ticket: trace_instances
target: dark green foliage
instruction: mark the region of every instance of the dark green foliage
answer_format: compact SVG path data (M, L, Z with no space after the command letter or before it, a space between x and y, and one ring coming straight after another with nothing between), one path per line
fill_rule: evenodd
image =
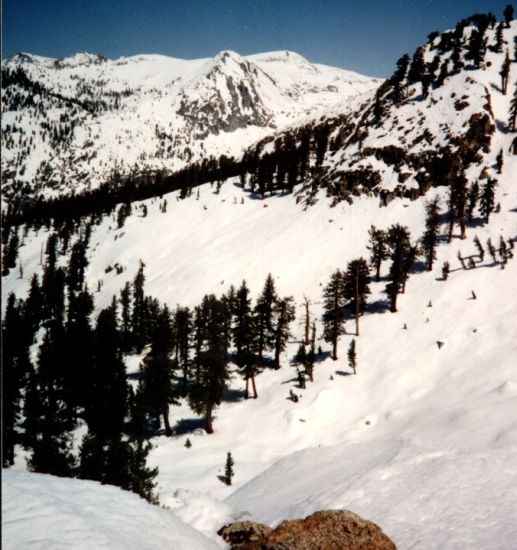
M133 345L136 352L140 354L145 344L147 317L146 303L144 291L145 276L144 271L145 264L141 261L140 262L139 269L133 281L133 303L131 319Z
M212 420L212 412L221 402L226 389L229 376L227 369L227 354L229 342L229 312L225 301L219 300L213 295L204 296L202 304L196 308L195 328L196 332L195 337L195 372L194 379L190 385L188 398L191 408L198 414L203 414L205 417L207 433L213 433Z
M161 415L163 418L166 436L170 436L172 432L168 418L169 404L176 404L175 393L172 379L173 371L173 362L170 357L173 344L173 338L171 316L168 309L165 305L158 314L151 337L151 349L141 365L141 400L146 412L151 418L155 419L159 427Z
M390 299L390 311L395 312L398 310L396 305L398 294L403 291L407 277L416 253L416 249L410 245L410 236L408 228L396 223L388 229L387 236L387 242L391 264L388 279L390 281L386 287L386 291Z
M426 64L424 60L424 47L419 47L415 52L412 59L407 76L407 80L409 85L414 84L418 82L422 82L425 78L426 74Z
M343 290L344 298L349 302L349 306L354 315L356 324L356 336L359 336L359 316L365 313L367 298L370 293L369 285L370 281L369 270L367 261L363 258L358 258L348 263L347 270L343 275Z
M509 27L512 20L514 16L514 9L512 5L508 4L505 8L503 15L505 19L506 26Z
M487 244L487 248L492 259L494 265L498 263L497 260L496 249L492 242L490 238L489 238L486 243Z
M486 180L481 189L479 200L479 210L485 222L488 223L490 215L494 210L495 206L495 188L497 184L497 180L489 177Z
M332 356L333 360L337 360L337 345L339 337L345 332L344 326L343 309L346 304L345 302L343 288L343 276L340 269L333 273L329 282L324 289L323 294L324 301L323 334L324 340L332 344Z
M174 316L174 340L175 362L178 368L182 373L181 387L179 392L182 397L186 397L188 392L188 381L189 371L191 363L189 354L192 335L192 317L190 309L178 306Z
M388 258L388 251L386 241L386 235L385 231L377 229L376 227L372 225L369 231L369 235L370 239L367 247L370 252L370 262L376 273L376 282L380 281L380 271L382 262Z
M517 82L516 84L512 100L510 105L509 116L509 126L512 132L516 131L517 111Z
M121 289L120 293L121 319L120 333L121 337L121 344L123 352L128 352L131 348L131 338L132 334L131 327L131 288L129 282L126 282L125 286Z
M475 209L476 208L479 196L479 186L477 182L474 182L469 188L467 195L466 217L469 222L472 222Z
M450 267L449 262L445 261L442 267L442 277L444 281L447 280L450 272Z
M8 297L4 316L2 322L2 431L3 467L8 467L14 463L14 447L18 440L17 429L20 423L21 401L22 391L32 370L29 355L29 347L32 342L32 330L24 315L24 303L16 300L15 295L11 293Z
M427 265L427 270L432 271L433 263L436 258L436 247L438 242L438 238L440 225L440 201L438 197L426 203L426 228L422 240L422 246Z
M502 53L503 49L503 24L499 23L496 30L495 37L495 43L492 49L495 53Z
M25 403L25 421L26 443L31 450L28 467L31 471L69 477L74 473L76 462L72 452L72 433L73 425L71 421L66 398L67 390L64 384L64 371L65 367L64 348L64 331L59 322L54 321L48 327L39 350L37 370L31 373Z
M478 251L479 259L482 263L484 261L485 251L478 236L476 235L474 239L474 243Z
M291 336L290 325L295 319L295 310L294 299L291 297L284 297L276 302L273 309L274 319L274 351L275 355L274 360L274 369L280 369L280 355L282 351L284 351L288 340Z
M500 73L501 79L501 89L503 94L506 95L509 81L511 62L507 51Z
M275 341L274 337L273 314L274 307L278 300L278 296L275 287L274 280L270 274L268 274L261 294L258 298L254 311L255 315L255 323L258 340L258 361L262 361L264 351L272 349Z
M356 344L355 339L352 339L349 346L347 353L348 363L349 367L353 370L354 376L356 373L357 364L356 351Z
M393 98L395 103L399 103L404 97L406 86L405 82L409 64L409 56L405 53L397 62L397 68L390 80L393 90Z
M232 484L232 480L234 476L234 472L233 467L235 463L232 457L231 452L227 452L227 456L225 466L225 483L230 486Z
M6 246L5 246L3 250L2 267L2 275L4 276L8 274L10 269L16 267L16 262L18 255L19 240L17 228L14 228Z
M485 35L486 28L483 25L481 28L477 27L473 29L471 33L470 38L467 44L467 49L466 58L472 60L473 64L475 68L480 68L483 62L486 51L487 41Z
M84 275L88 262L86 256L86 247L84 243L79 240L72 247L66 281L70 291L78 291L82 288L84 281Z

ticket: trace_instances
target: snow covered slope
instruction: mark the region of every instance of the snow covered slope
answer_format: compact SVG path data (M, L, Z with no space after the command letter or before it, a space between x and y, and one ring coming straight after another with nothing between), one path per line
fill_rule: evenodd
M53 550L69 548L80 549L138 550L142 549L185 550L212 550L218 547L178 519L174 513L149 504L137 496L114 487L101 485L96 482L63 478L33 473L3 470L2 475L2 547L6 550L34 549Z
M24 54L15 55L3 63L3 101L2 134L4 196L54 195L93 188L109 179L115 172L126 174L161 169L169 172L210 156L239 155L248 146L277 129L333 109L340 111L346 110L347 98L375 90L380 80L321 65L314 65L294 52L274 52L245 57L231 51L223 51L212 59L182 60L156 55L145 55L109 60L100 56L83 53L59 60Z

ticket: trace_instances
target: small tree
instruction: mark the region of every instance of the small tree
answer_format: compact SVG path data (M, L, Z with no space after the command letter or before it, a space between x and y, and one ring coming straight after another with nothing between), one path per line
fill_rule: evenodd
M226 485L230 486L232 484L232 480L234 476L234 472L233 468L234 464L234 461L232 457L231 452L227 452L227 456L225 466L225 481Z
M449 262L445 261L442 267L442 277L444 281L447 280L450 272L450 266Z
M436 248L438 240L438 234L440 223L440 204L439 197L437 197L426 204L426 230L423 236L423 248L428 270L432 272L433 263L436 258Z
M350 262L343 276L343 290L344 296L350 303L351 308L354 314L356 327L356 336L359 336L359 317L365 310L367 297L370 293L369 285L370 279L367 261L363 258L359 258Z
M474 239L474 243L478 251L480 261L483 262L485 253L485 251L480 240L478 236L476 235Z
M356 374L356 369L357 365L356 360L356 346L355 339L352 339L349 346L347 354L349 367L354 370L353 371L354 375Z
M344 322L342 310L344 306L343 279L341 271L339 270L332 274L331 278L323 293L324 301L324 316L323 320L324 326L323 334L325 341L332 344L332 359L337 361L337 345L339 337L344 333Z
M512 5L508 4L505 8L503 12L503 15L505 19L506 26L509 27L514 15L514 9Z
M274 367L276 370L280 368L280 353L285 349L288 339L291 335L290 330L290 324L295 318L295 309L293 297L286 297L279 300L275 306L274 311L276 321L274 334L275 338L275 350Z
M380 271L382 262L388 258L388 251L386 241L386 233L372 225L370 228L369 233L370 239L367 247L370 252L370 264L374 267L376 274L376 282L380 281Z
M490 215L494 210L495 206L495 189L497 182L497 180L488 177L481 190L480 200L480 204L479 206L480 212L484 219L485 223L489 223L489 219Z

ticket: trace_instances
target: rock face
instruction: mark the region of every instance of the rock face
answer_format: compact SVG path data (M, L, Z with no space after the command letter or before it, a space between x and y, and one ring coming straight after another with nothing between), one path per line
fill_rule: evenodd
M241 522L223 527L218 533L230 544L232 549L239 550L396 550L396 546L389 538L377 525L349 511L328 510L318 512L301 520L290 520L282 522L276 529L272 530L266 526L249 522Z

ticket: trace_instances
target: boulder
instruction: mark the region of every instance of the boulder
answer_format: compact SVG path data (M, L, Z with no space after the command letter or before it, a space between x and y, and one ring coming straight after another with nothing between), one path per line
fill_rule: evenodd
M283 521L276 529L272 530L266 526L249 522L239 522L222 528L219 533L231 546L232 550L396 550L396 546L382 530L375 524L349 511L328 510L318 512L304 519Z

